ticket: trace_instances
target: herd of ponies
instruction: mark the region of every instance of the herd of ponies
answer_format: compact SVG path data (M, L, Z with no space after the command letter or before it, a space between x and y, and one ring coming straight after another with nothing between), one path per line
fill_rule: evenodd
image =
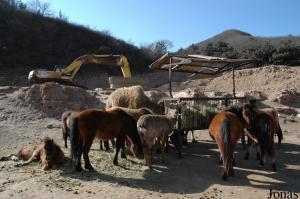
M95 138L100 139L100 149L108 150L111 144L115 149L113 161L113 165L118 165L118 155L120 152L122 158L126 158L126 153L125 149L128 148L130 152L135 158L144 159L147 166L152 170L152 160L154 153L159 152L161 156L161 160L163 163L165 152L168 151L170 135L175 133L174 126L177 120L169 116L163 115L164 110L161 102L154 102L147 97L140 86L120 88L112 92L107 101L105 109L88 109L80 111L67 111L62 114L61 121L61 125L64 142L64 147L68 148L67 140L69 137L70 143L70 155L72 163L71 169L75 171L82 171L81 156L84 160L84 168L91 171L94 170L89 158L89 152L92 144ZM248 159L251 145L255 143L257 154L257 158L262 166L265 164L267 155L271 158L271 169L276 172L276 167L274 141L274 135L277 134L279 145L283 137L278 118L278 114L275 109L258 109L254 99L250 103L237 106L228 107L215 115L210 124L208 130L211 137L217 144L220 154L220 159L219 163L223 164L224 170L221 179L226 180L228 176L234 176L235 159L234 154L237 142L241 137L247 135L247 147L245 159ZM64 153L52 138L46 137L41 144L25 146L17 153L0 158L0 161L15 160L13 161L22 160L24 161L15 166L23 166L35 161L40 161L44 170L55 169L59 167L64 161Z

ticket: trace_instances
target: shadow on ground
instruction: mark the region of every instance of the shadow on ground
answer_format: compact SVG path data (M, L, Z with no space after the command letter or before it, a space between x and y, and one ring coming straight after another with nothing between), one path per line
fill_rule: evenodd
M300 175L299 169L300 161L299 156L300 146L295 144L283 143L281 147L276 146L278 171L272 173L270 163L262 168L258 166L258 162L255 158L254 152L248 161L244 160L244 151L240 143L237 148L237 165L235 169L236 176L230 178L226 181L221 181L221 175L223 167L218 165L218 154L215 143L209 140L203 140L196 143L190 143L184 150L183 158L178 160L176 151L172 148L167 155L165 163L160 163L159 159L155 158L153 172L147 169L142 172L141 178L121 177L104 173L97 169L97 165L94 165L97 171L92 172L86 171L77 173L70 170L70 162L62 168L61 175L72 178L79 179L85 181L92 181L96 180L120 184L120 185L165 193L182 193L189 194L202 192L212 185L217 184L224 186L245 186L264 189L272 189L284 191L295 191L300 190L300 186L298 182ZM131 170L131 167L120 165L121 169ZM134 160L130 160L135 164L141 164ZM111 162L111 167L114 167Z

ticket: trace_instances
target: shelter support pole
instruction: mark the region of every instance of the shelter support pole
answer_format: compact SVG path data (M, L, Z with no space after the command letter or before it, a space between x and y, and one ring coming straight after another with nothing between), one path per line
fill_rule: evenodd
M169 93L171 98L173 98L172 91L172 68L171 63L172 65L172 60L170 57L169 75Z
M235 88L235 71L233 67L232 68L232 74L233 88L233 97L236 97Z

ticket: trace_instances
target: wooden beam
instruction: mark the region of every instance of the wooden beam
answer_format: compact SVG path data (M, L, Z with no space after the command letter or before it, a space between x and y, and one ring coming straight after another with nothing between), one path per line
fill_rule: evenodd
M236 97L235 88L235 70L233 66L232 68L232 73L233 87L233 96Z
M173 98L172 91L172 60L170 57L169 75L169 89L170 97Z

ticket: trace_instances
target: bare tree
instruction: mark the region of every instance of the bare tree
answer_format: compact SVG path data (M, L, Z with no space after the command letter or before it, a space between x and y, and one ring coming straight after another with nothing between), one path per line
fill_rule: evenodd
M58 18L63 21L68 21L68 17L60 10L59 11Z
M38 0L31 0L28 4L28 10L34 13L36 13L43 16L53 16L53 13L50 8L50 3L44 3Z
M149 44L142 44L141 49L143 51L150 55L151 57L155 59L159 57L168 52L169 52L170 48L174 47L173 46L173 43L171 41L167 40L159 40Z

